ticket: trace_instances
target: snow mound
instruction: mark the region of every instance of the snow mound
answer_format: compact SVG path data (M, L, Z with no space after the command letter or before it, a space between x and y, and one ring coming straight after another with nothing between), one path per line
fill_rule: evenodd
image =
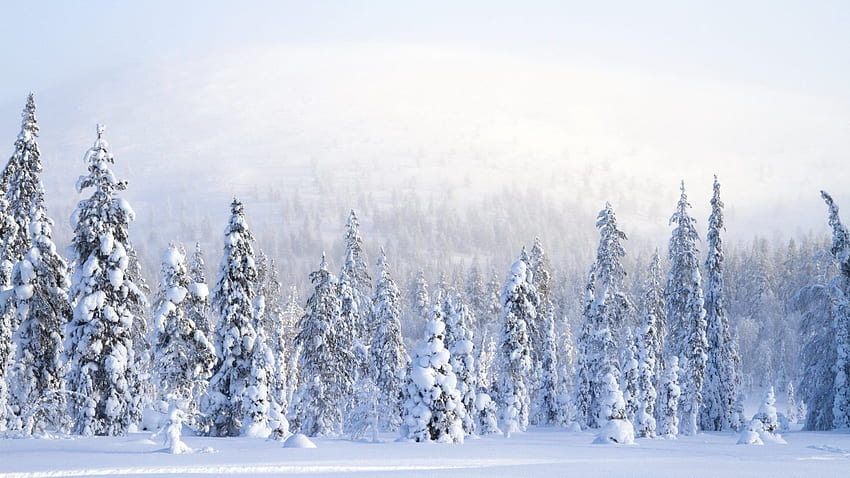
M755 418L743 429L739 437L737 444L742 445L764 445L765 443L782 444L788 444L778 433L772 433L765 429L763 422Z
M566 428L567 433L568 432L581 432L582 430L581 425L576 422L571 422Z
M293 435L286 440L283 445L284 448L318 448L309 438L302 434L298 433Z
M256 423L250 423L242 432L242 436L253 438L259 438L263 439L268 438L271 434L271 430L266 424Z
M758 433L750 428L751 427L747 427L742 430L737 443L739 445L764 445L764 443L761 439Z
M605 426L601 430L593 442L595 444L634 444L634 428L628 420L609 420Z

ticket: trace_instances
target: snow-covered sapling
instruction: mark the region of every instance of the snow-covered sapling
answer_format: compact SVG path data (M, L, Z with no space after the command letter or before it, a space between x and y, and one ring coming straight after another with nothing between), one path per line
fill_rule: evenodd
M608 394L602 399L601 408L606 415L607 423L602 428L593 443L599 443L634 444L634 429L632 423L627 419L626 415L625 402L616 379L613 374L609 373L603 378Z
M178 454L191 453L193 450L181 440L183 424L186 417L185 412L181 409L187 405L172 397L169 404L166 422L159 432L157 432L153 437L162 437L165 446L167 451L172 454Z

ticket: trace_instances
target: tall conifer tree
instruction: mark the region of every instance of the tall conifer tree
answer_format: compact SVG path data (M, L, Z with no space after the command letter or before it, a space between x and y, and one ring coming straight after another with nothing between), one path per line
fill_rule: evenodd
M89 171L89 175L81 176L77 183L77 190L93 189L91 197L79 202L72 218L74 236L71 248L75 266L70 294L75 304L72 320L67 329L66 348L70 368L67 378L67 387L71 391L70 410L74 433L86 435L122 435L141 419L144 372L138 354L143 349L135 342L146 334L146 322L142 312L147 305L134 252L129 241L129 224L136 216L129 204L116 194L126 188L126 182L117 180L109 166L115 162L104 136L104 127L98 124L96 141L85 157Z
M834 428L850 428L850 234L840 219L838 207L834 202L831 196L822 190L821 195L829 209L829 223L832 228L832 243L830 251L838 264L839 274L831 281L829 291L832 303L833 330L836 356L834 367L833 424Z
M528 426L530 394L528 383L531 371L530 345L528 331L528 322L536 319L536 308L538 304L538 296L530 280L530 271L527 264L528 257L524 247L519 259L513 264L502 293L503 314L499 347L499 368L500 418L503 432L508 436L515 431L524 431Z
M72 311L68 297L70 283L66 261L58 253L52 239L52 221L41 206L36 206L29 228L31 248L21 261L16 264L12 279L15 292L14 307L19 325L15 335L16 353L16 374L14 395L20 430L26 435L43 433L49 429L64 430L66 425L65 366L62 357L65 325L71 320Z
M405 384L405 371L409 361L404 349L400 320L401 312L400 293L390 273L386 256L382 248L377 264L378 270L372 309L372 320L375 330L370 349L370 357L371 375L380 394L379 400L385 404L389 412L386 416L379 417L379 426L386 431L396 431L402 422L402 390Z
M676 211L669 221L675 225L669 244L669 256L671 264L665 289L665 297L670 337L667 341L667 356L678 356L683 372L680 378L682 385L681 406L679 410L681 421L680 431L690 435L695 434L698 428L699 411L702 403L702 390L704 382L707 346L705 312L701 277L696 243L699 239L695 226L696 221L687 213L691 206L685 193L684 181L682 182L681 192Z
M739 426L734 417L734 410L740 384L737 382L740 359L737 352L737 347L730 333L726 309L726 301L724 285L724 254L721 233L724 228L723 211L724 206L720 198L720 185L715 175L711 203L712 211L709 219L708 240L708 254L705 265L706 277L705 295L707 354L705 369L704 403L700 415L701 429L710 431L736 430Z
M242 433L243 419L248 412L250 404L246 394L252 372L253 348L256 337L254 301L257 289L257 271L252 243L254 239L245 219L243 203L234 197L230 208L231 214L225 231L223 256L218 277L212 293L212 304L220 318L214 333L214 342L219 360L214 374L210 381L205 411L210 423L209 433L214 436L238 436Z

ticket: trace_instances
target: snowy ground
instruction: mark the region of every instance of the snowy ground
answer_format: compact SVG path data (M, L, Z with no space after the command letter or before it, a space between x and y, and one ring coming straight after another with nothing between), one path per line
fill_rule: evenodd
M493 437L469 440L464 445L396 443L387 435L380 444L336 439L315 439L318 449L285 449L277 442L245 438L183 437L189 446L203 451L188 455L167 455L160 443L152 441L149 434L136 434L119 438L84 438L45 440L0 440L0 478L24 477L119 476L209 476L232 475L255 476L438 476L442 477L551 476L846 476L850 467L850 432L790 432L785 434L788 445L736 446L737 435L709 433L674 440L639 440L635 446L592 445L593 433L538 428L511 438Z

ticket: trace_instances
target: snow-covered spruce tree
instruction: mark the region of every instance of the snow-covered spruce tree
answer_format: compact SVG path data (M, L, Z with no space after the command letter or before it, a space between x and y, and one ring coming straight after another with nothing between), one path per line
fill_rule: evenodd
M556 352L557 350L558 375L556 405L557 403L555 424L562 427L571 426L574 422L576 415L574 407L572 379L574 378L570 372L574 369L575 363L575 352L574 341L568 324L560 335L558 334Z
M537 311L537 320L532 323L529 330L530 334L532 363L535 381L534 391L532 399L530 422L534 424L543 425L553 424L557 421L558 407L558 394L557 387L558 383L557 338L555 334L555 307L551 297L551 277L549 261L542 244L539 238L535 238L534 244L530 253L530 262L529 266L532 271L532 283L538 292L539 300Z
M407 291L408 297L407 303L408 307L403 324L407 324L407 331L403 334L406 339L409 337L415 339L424 335L425 327L430 320L431 308L431 299L428 284L425 278L424 271L420 268L412 279ZM411 350L415 345L412 341L406 343Z
M638 380L637 384L638 398L638 408L635 420L636 433L638 437L654 438L656 434L656 403L659 399L666 400L657 392L662 391L661 362L662 344L664 331L662 327L665 315L662 286L662 275L659 256L656 250L651 258L644 286L644 294L642 304L641 325L637 332L636 338L637 342ZM664 409L664 403L660 403L660 408Z
M402 389L405 384L405 371L409 360L404 349L400 320L401 312L400 293L390 273L386 256L382 247L377 264L378 270L372 309L372 321L375 331L370 348L370 363L372 376L379 394L378 400L386 405L388 412L378 418L380 431L397 431L402 422Z
M213 338L214 330L211 319L211 308L209 296L209 289L206 278L206 270L202 251L199 243L197 242L189 264L189 282L187 286L188 293L185 306L187 318L195 324L195 328L202 333L209 339Z
M671 264L665 289L665 297L669 327L669 337L667 341L667 357L677 356L685 372L681 378L682 392L680 414L682 433L690 435L697 433L699 413L702 402L702 392L704 380L707 348L705 312L697 248L696 243L699 239L695 226L696 221L687 212L691 206L685 193L684 182L682 182L681 193L676 210L669 222L675 225L669 244L669 256Z
M178 247L172 243L163 255L162 259L160 284L153 305L154 336L153 349L154 365L153 369L157 395L155 406L161 413L166 413L170 403L180 403L187 422L190 426L197 427L199 415L198 405L216 364L216 352L211 340L196 325L188 313L190 280L185 262L185 257Z
M756 385L767 386L784 380L776 375L782 372L782 357L785 342L782 338L782 333L788 328L780 322L785 320L783 307L775 290L775 260L769 256L767 242L761 239L755 239L750 254L744 256L737 279L740 284L738 294L747 299L737 306L737 314L745 320L744 325L751 325L758 333L751 339L750 353L760 358L750 363L748 373Z
M75 266L70 293L74 306L73 317L66 330L66 349L69 366L66 386L70 392L70 419L74 422L72 432L84 435L124 435L133 424L141 420L144 368L139 361L147 359L137 356L139 345L133 342L146 332L146 323L142 312L147 305L132 247L129 241L128 228L135 215L129 203L117 196L117 192L126 189L126 182L117 180L109 167L115 161L103 136L104 127L98 124L97 139L85 156L90 174L79 177L77 191L93 188L92 196L79 202L72 216L74 235L71 250Z
M637 338L633 337L631 330L627 328L626 343L624 347L621 365L622 377L622 393L625 405L625 416L630 422L634 423L637 412L640 405L638 387L639 374Z
M643 301L643 326L647 326L647 319L651 314L653 325L650 330L650 335L646 343L653 348L655 360L655 377L653 383L657 391L662 380L664 365L663 360L664 348L664 342L667 324L666 311L663 288L663 274L659 255L656 248L651 258L645 281Z
M404 405L404 430L406 434L403 438L418 442L434 441L439 442L462 443L464 439L464 431L460 413L463 409L460 393L457 388L457 380L450 363L450 354L444 345L445 324L442 307L442 297L439 291L434 302L432 318L428 324L424 342L417 347L411 363L411 369L407 385L407 400Z
M535 237L534 243L528 258L529 277L538 294L538 308L536 320L529 322L529 330L530 352L535 379L534 386L539 382L542 359L541 353L545 339L545 329L544 318L549 309L554 307L551 301L551 292L549 264L545 251L539 238Z
M340 302L335 278L328 270L324 254L319 269L310 275L315 290L308 300L306 310L296 326L298 333L295 338L295 345L299 352L298 364L300 373L298 387L292 399L289 418L292 429L308 436L334 435L341 431L343 399L350 396L353 372L350 350L341 349L338 326L340 310Z
M11 377L13 370L13 361L16 355L14 344L13 335L16 328L14 324L15 316L14 310L10 307L5 307L6 311L0 311L0 431L5 431L7 428L8 419L14 415L11 408L8 386L11 381ZM0 301L7 304L11 302L14 291L6 286L3 291L0 291Z
M476 421L476 434L482 436L502 432L498 427L498 407L493 397L497 396L493 373L494 364L496 357L496 343L492 337L482 339L481 349L475 364L476 370L477 395L474 410Z
M797 423L799 418L798 411L793 383L789 382L787 386L786 413L787 420L791 423Z
M63 353L64 328L73 315L67 295L70 284L65 260L58 254L52 239L52 221L46 214L45 210L39 204L35 210L29 227L31 248L14 269L12 279L14 309L19 326L15 334L15 386L12 391L14 408L17 414L16 427L25 435L40 434L52 429L62 431L67 424Z
M14 265L18 259L14 255L14 251L19 247L15 242L18 238L18 227L13 217L9 211L9 205L3 194L0 194L0 288L5 290L9 288L11 284L11 277ZM9 314L8 320L11 325L8 331L10 337L15 327L16 327L14 314ZM11 344L11 339L6 342Z
M595 359L595 352L593 348L592 337L594 324L590 314L590 310L593 303L596 277L596 263L590 267L584 293L583 321L576 344L577 356L574 368L575 383L573 405L577 425L583 428L597 425L595 411L597 407L596 397L592 386L594 379L595 370L591 367Z
M29 232L29 224L33 214L44 207L44 190L40 176L42 169L39 147L37 141L39 130L35 114L36 106L34 100L34 95L30 93L22 113L21 130L15 143L15 151L3 170L0 185L8 202L9 212L18 227L10 232L14 235L7 240L13 262L23 258L31 246L31 238Z
M493 269L490 275L491 277L487 289L487 297L488 311L487 315L479 320L495 334L500 326L500 319L503 311L502 310L501 298L502 286L500 275Z
M341 277L336 283L340 306L339 312L334 328L336 336L336 350L341 354L345 353L346 357L344 361L341 355L336 358L350 367L351 377L341 376L336 379L338 383L331 384L338 388L341 410L344 419L353 404L351 400L354 384L369 374L369 360L368 343L363 342L358 336L355 328L360 319L359 300L356 298L357 294L350 281Z
M622 338L619 334L633 313L634 307L625 290L624 281L626 275L620 259L625 255L622 243L627 236L618 228L615 213L607 202L597 221L600 237L596 260L591 269L590 278L585 290L585 300L584 321L580 337L579 350L580 354L577 387L588 387L578 392L576 404L579 423L591 427L601 426L607 418L600 402L609 394L606 375L610 374L618 381L620 376L619 354Z
M469 270L465 288L466 299L471 308L476 319L476 324L470 324L475 330L474 336L481 337L485 336L486 323L484 319L488 313L487 298L487 287L476 259Z
M678 382L679 369L677 356L671 356L667 361L661 386L662 406L659 412L660 416L660 436L670 439L676 438L679 432L678 405L681 392Z
M833 428L850 428L850 235L840 219L838 208L829 194L821 190L821 195L829 208L829 223L833 230L832 241L830 252L838 264L840 274L834 278L830 284L829 291L831 297L833 322L832 331L834 338L836 357L834 368Z
M289 432L289 427L280 406L271 394L271 388L275 371L275 362L273 353L267 342L264 330L257 317L260 313L255 312L255 322L257 334L252 347L250 361L250 374L243 397L245 414L242 420L241 435L251 437L264 438L268 437L274 432L275 438L284 438ZM257 309L262 310L262 298L259 297Z
M836 343L833 331L833 311L830 295L827 287L819 283L801 288L791 299L791 309L801 315L800 328L801 344L801 366L802 374L799 387L802 400L807 409L804 429L809 430L830 430L833 425L833 407L835 399L835 381Z
M550 307L545 311L541 322L543 331L543 341L541 345L540 355L541 361L538 388L532 403L532 422L539 425L552 425L561 423L565 420L559 418L562 413L561 406L564 406L560 398L561 392L559 388L559 365L557 349L559 338L555 331L554 307Z
M494 337L488 337L482 340L482 346L476 361L476 379L479 389L487 391L491 391L495 389L495 373L497 350L497 346Z
M720 198L720 185L715 175L711 202L712 212L709 219L708 235L708 254L705 265L706 276L705 295L707 354L703 392L703 406L700 413L700 428L707 431L716 431L737 430L740 425L734 417L734 408L740 385L737 381L740 362L736 344L732 338L726 313L726 303L724 287L724 255L721 236L721 232L724 228L723 213L723 204Z
M21 259L29 247L28 226L31 211L27 210L26 218L18 222L17 214L25 203L29 205L31 199L37 204L43 204L43 190L38 174L41 170L40 155L37 143L38 128L35 116L35 106L31 93L22 114L22 124L21 131L15 143L15 150L0 176L0 290L8 290L11 284L12 269L17 261ZM9 408L9 393L8 388L12 364L15 354L13 340L13 335L18 326L14 306L3 306L0 312L0 430L6 429L6 420L12 412ZM1 298L4 305L9 302L12 292L5 292ZM35 182L23 183L29 179L31 173ZM21 198L21 194L28 191L32 195ZM6 199L11 197L16 203L12 204Z
M298 346L294 339L296 332L296 324L304 314L304 308L300 305L301 301L296 286L290 286L289 291L283 309L283 319L284 335L291 340L291 345L287 361L288 367L287 374L287 378L286 400L282 401L288 406L291 403L294 392L299 380L299 373L298 358L301 354Z
M9 403L9 396L8 385L15 355L13 336L17 326L16 322L17 317L13 307L4 305L0 310L0 432L7 429L7 420L12 414ZM4 196L0 194L0 244L0 304L10 304L14 292L11 288L12 262L11 248L8 242L14 240L17 226L14 220L8 212L8 204Z
M252 244L253 238L246 221L242 202L234 198L231 204L231 215L224 233L224 250L219 274L212 293L212 304L220 318L214 333L214 341L219 361L215 372L210 381L203 411L209 422L209 433L213 436L239 436L243 431L243 420L250 406L246 393L252 372L252 355L254 343L257 335L254 323L254 303L257 275Z
M372 328L368 319L371 312L371 279L368 272L367 262L360 235L358 217L352 208L346 221L344 242L345 248L345 256L339 276L340 294L342 303L341 318L344 322L342 326L351 331L355 355L360 367L358 371L361 375L368 372L368 355L366 351L372 335Z
M643 438L654 438L656 434L655 406L658 394L655 383L657 375L656 344L659 333L657 329L656 317L650 310L648 302L645 301L641 327L637 331L636 339L637 343L637 408L634 421L636 436Z
M531 374L531 362L528 329L528 322L536 320L538 300L537 292L529 279L530 271L527 265L528 256L523 248L519 258L512 266L502 293L503 312L498 355L499 365L499 389L500 427L507 437L518 431L525 431L528 424L530 398L528 381Z
M477 393L477 389L473 335L471 325L475 322L473 313L463 300L462 296L456 292L451 291L445 296L443 305L446 327L444 344L450 353L450 363L457 378L457 385L463 409L458 411L462 422L465 435L473 435L475 431L475 423L474 410Z
M424 271L418 270L414 285L411 291L411 313L415 319L421 319L421 323L427 323L430 319L430 313L431 309L430 296L428 289L428 285L424 275Z
M276 404L283 410L288 409L289 397L288 391L290 378L292 350L289 343L291 327L287 327L284 307L282 303L282 285L280 281L276 263L274 259L269 259L266 273L265 282L262 286L263 295L265 299L265 312L263 316L263 327L266 342L271 351L273 358L273 372L269 378L269 393Z

